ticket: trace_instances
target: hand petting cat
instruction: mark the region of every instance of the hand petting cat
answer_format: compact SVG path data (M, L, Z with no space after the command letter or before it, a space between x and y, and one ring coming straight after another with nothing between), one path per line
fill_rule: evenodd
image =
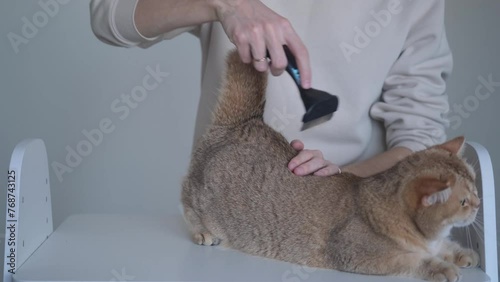
M329 176L337 174L341 172L340 168L335 164L329 161L324 159L322 152L318 150L314 150L304 149L304 145L302 141L298 140L293 140L290 144L298 153L295 157L290 160L288 167L294 174L301 176L308 175L312 174L318 176Z

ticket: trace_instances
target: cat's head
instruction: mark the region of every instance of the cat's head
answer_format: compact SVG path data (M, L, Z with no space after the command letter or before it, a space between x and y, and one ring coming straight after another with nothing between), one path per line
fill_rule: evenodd
M415 216L418 225L432 225L436 228L446 230L452 227L467 226L474 221L480 205L480 201L475 184L475 175L474 170L462 157L465 141L464 137L459 137L447 142L413 154L403 161L399 169L406 169L405 198L408 209ZM430 228L433 226L419 226L423 228Z

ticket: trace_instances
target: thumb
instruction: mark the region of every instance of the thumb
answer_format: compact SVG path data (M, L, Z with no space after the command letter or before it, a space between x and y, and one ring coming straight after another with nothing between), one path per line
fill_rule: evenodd
M296 150L297 151L302 151L304 149L304 145L303 142L297 139L296 139L292 141L291 140L290 146L291 144L292 148Z

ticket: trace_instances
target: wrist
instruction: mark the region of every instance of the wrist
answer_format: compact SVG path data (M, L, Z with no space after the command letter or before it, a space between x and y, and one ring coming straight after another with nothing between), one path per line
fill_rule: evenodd
M245 1L250 1L248 0L208 0L208 3L211 8L214 15L214 19L218 21L222 21L228 14L235 10L235 8L239 6Z
M208 5L210 11L211 17L213 20L214 21L220 21L219 14L220 14L222 10L226 9L227 4L226 1L222 0L208 0L204 1L206 5Z

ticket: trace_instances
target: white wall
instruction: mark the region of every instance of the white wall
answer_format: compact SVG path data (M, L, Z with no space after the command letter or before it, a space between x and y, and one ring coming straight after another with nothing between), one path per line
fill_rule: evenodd
M449 0L446 13L446 23L449 42L454 55L454 72L448 83L448 91L450 96L451 114L452 120L451 127L448 131L449 136L465 135L468 140L479 142L488 149L492 159L497 188L500 181L500 97L500 34L497 30L500 26L500 1L483 1ZM500 227L498 223L500 212L500 191L496 190L497 208L497 234ZM481 81L488 80L490 76L497 86L488 90ZM476 94L476 89L481 88Z
M452 135L464 134L470 139L481 143L487 147L491 153L495 168L500 168L500 147L498 146L500 138L500 128L497 121L500 116L498 109L500 102L500 87L494 87L491 92L485 87L479 91L479 96L475 94L477 86L482 85L481 80L491 76L498 86L500 82L500 35L498 31L500 24L500 1L485 1L475 2L464 0L447 1L446 23L448 37L454 56L454 69L453 74L448 84L448 89L452 111L449 116L456 116L448 133ZM454 109L457 105L464 109L464 113ZM500 170L495 169L498 181L500 181Z
M65 164L66 145L74 149L79 142L86 139L81 130L97 129L102 120L109 118L115 127L114 131L103 136L103 140L69 173L64 174L61 182L51 168L50 172L54 225L58 225L70 214L85 212L163 213L177 210L181 177L187 171L199 94L200 73L199 69L200 55L198 40L187 34L167 44L161 44L148 50L119 48L106 45L96 39L90 28L88 1L73 1L61 6L59 12L25 44L20 45L18 54L14 51L7 36L10 31L21 35L23 23L22 18L30 19L41 9L37 1L0 1L0 83L1 87L0 114L0 162L1 180L5 175L12 150L21 139L32 137L42 138L46 143L49 161ZM134 87L142 85L148 66L155 69L158 64L160 71L170 73L135 109L130 109L130 114L121 121L122 110L116 111L111 109L114 100L119 99L122 93L130 94ZM5 218L5 189L1 190L0 197L0 218ZM3 242L1 246L3 262Z
M103 140L69 173L63 174L61 182L51 168L52 199L55 226L59 225L67 216L74 213L87 212L161 213L177 210L181 177L185 174L188 163L199 91L200 55L198 41L190 35L183 35L170 42L165 42L146 50L117 48L103 44L95 38L90 29L87 1L72 1L59 7L59 11L48 19L16 53L8 38L10 32L21 35L24 17L30 20L42 10L37 1L0 1L0 83L1 87L0 116L0 172L6 172L12 148L21 140L30 137L42 138L46 143L50 162L66 163L67 145L74 149L85 137L81 131L98 128L100 122L108 118L114 127L114 131L103 135ZM500 86L489 97L482 100L472 98L480 76L486 78L491 74L494 81L500 81L500 39L498 34L500 7L500 1L490 0L478 1L452 0L448 2L447 19L448 37L455 57L455 70L448 83L451 105L468 103L466 110L467 118L460 117L461 124L455 122L449 132L450 136L465 134L467 138L483 144L490 150L495 168L500 167L500 132L498 124L500 95ZM122 93L129 95L135 86L140 86L149 66L154 69L158 65L161 71L169 73L126 118L120 119L122 113L110 108ZM4 216L5 191L0 192L0 219ZM500 171L495 169L495 177L500 181Z

